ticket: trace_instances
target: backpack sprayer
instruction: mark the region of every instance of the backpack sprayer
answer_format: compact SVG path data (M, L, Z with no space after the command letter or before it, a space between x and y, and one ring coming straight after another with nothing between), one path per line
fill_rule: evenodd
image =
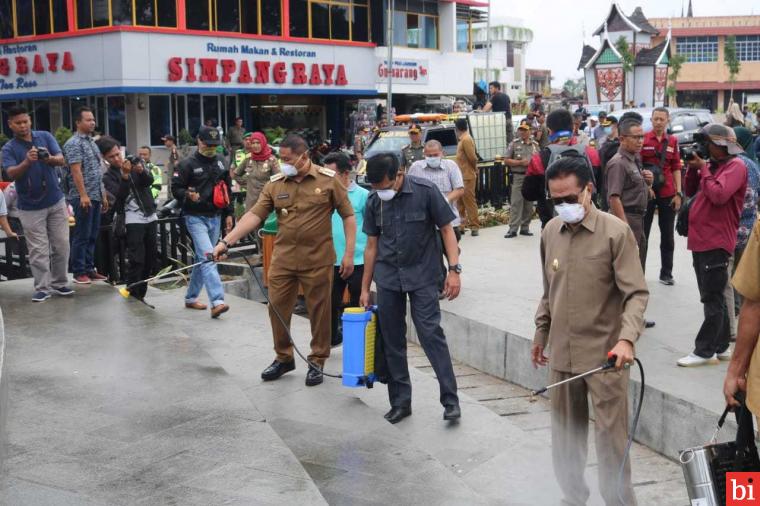
M642 407L645 388L645 377L642 363L638 358L634 358L639 368L641 377L641 385L639 401L634 410L635 414L629 435L626 447L620 467L617 482L617 494L621 505L625 505L626 503L622 496L621 489L623 476L625 465L629 458L630 451L638 424ZM609 352L605 363L598 367L588 371L555 383L546 386L540 389L531 391L529 401L533 402L537 401L536 396L558 386L568 383L614 368L618 357L611 352ZM631 364L624 364L624 368L628 369Z

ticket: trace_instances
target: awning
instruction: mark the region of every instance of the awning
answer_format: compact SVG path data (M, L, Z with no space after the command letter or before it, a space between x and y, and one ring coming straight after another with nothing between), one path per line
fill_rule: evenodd
M476 7L488 7L490 2L483 0L443 0L444 2L461 4L462 5L466 5Z

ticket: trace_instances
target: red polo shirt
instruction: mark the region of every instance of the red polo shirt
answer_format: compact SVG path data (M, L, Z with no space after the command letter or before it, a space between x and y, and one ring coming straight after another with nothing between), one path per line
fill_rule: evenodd
M673 174L676 171L680 171L682 167L680 157L677 138L675 136L664 134L662 139L658 140L653 130L645 133L641 155L643 164L660 165L660 160L661 154L665 149L665 161L662 168L665 181L662 187L659 191L658 197L663 198L669 198L676 194L675 180Z

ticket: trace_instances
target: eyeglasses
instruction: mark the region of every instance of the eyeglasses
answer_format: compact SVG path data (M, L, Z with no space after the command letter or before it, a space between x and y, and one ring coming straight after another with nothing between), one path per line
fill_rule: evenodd
M561 204L574 204L578 203L585 190L583 190L577 194L573 194L561 197L551 197L550 199L553 205L557 206Z

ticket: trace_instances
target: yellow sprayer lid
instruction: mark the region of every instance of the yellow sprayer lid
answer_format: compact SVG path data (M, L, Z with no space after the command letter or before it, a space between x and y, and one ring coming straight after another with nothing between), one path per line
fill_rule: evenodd
M365 309L361 307L348 307L344 309L344 312L350 314L361 314L366 312L366 309Z

